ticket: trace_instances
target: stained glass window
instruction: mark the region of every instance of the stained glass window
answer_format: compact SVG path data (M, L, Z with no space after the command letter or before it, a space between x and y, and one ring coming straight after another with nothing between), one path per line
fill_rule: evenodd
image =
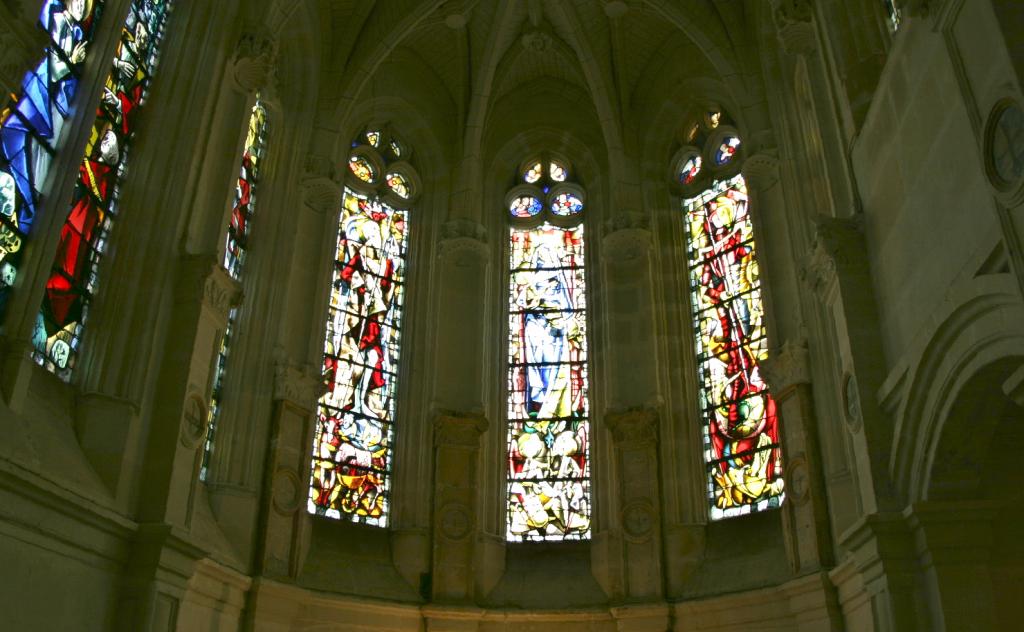
M156 68L165 20L170 8L170 0L133 0L131 5L102 95L84 157L81 163L71 206L64 226L33 335L33 359L65 380L69 380L74 366L88 310L97 285L97 267L106 249L109 234L118 212L118 197L139 110L145 102L151 79Z
M363 157L354 156L349 159L349 169L357 177L365 182L371 182L376 179L377 175L375 170L370 161Z
M694 154L688 158L682 167L678 175L679 180L681 184L686 185L692 184L700 173L702 166L702 159L700 155Z
M392 208L375 194L365 194L346 187L343 198L332 281L323 366L326 393L320 400L313 449L312 477L308 509L310 513L379 526L387 526L390 499L396 387L402 326L407 240L407 210ZM417 192L408 188L406 198L412 198Z
M235 281L241 281L248 247L248 241L255 204L257 188L265 150L267 123L267 113L258 93L256 102L251 112L231 214L226 233L223 266ZM221 406L224 376L237 316L237 308L232 308L229 313L228 320L218 353L217 363L214 370L212 392L208 415L209 420L200 475L201 479L205 481L214 444L214 439Z
M40 14L39 25L48 35L48 43L42 59L23 77L21 95L11 95L11 99L0 111L0 315L5 307L8 295L18 275L23 248L30 232L41 196L41 190L61 138L61 132L70 114L79 85L81 68L86 58L96 22L100 16L103 4L101 0L45 0Z
M586 299L583 224L562 228L537 217L543 209L525 215L512 208L513 225L510 229L510 272L509 287L507 537L509 541L555 541L589 539L591 514L590 500L589 427ZM575 195L567 194L580 208L565 215L582 212L583 204ZM515 225L524 218L532 218L532 226ZM567 173L551 168L549 178Z
M776 404L760 374L759 364L767 357L764 309L746 186L742 176L718 183L698 197L685 203L691 291L693 303L700 386L700 407L703 420L704 455L708 473L708 491L711 518L715 520L781 506L784 497Z
M543 209L543 205L537 197L526 195L517 197L513 200L510 206L510 211L515 217L526 218L538 215Z
M528 167L523 175L523 179L526 183L533 184L538 182L543 177L543 166L541 162L536 162Z
M882 0L885 6L889 20L889 26L893 32L899 29L902 19L902 14L895 0Z

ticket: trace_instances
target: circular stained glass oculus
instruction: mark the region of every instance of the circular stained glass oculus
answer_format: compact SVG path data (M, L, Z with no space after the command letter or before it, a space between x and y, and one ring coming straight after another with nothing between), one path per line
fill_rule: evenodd
M549 170L549 176L552 181L557 182L564 182L568 176L568 171L566 167L559 163L554 161L550 163Z
M375 181L377 177L377 173L375 168L371 161L364 156L354 155L349 158L349 170L360 180L367 183L371 183Z
M536 162L525 169L523 175L523 179L526 183L533 184L539 181L543 175L543 164L540 162Z
M703 164L703 160L699 154L691 154L686 159L681 166L678 173L678 179L681 185L690 185L696 180L701 171Z
M551 204L551 212L559 216L566 217L578 214L583 211L584 205L583 201L580 197L573 193L568 191L563 191L555 194L552 199Z
M366 139L369 144L375 147L379 147L381 142L382 132L378 130L368 130L365 134Z
M401 173L397 172L389 172L385 178L388 188L401 198L405 199L409 199L412 193L410 181Z
M513 198L509 204L509 211L512 216L516 218L526 218L535 217L543 211L543 205L540 199L534 196L528 195L520 195Z
M721 143L715 151L714 159L717 165L722 166L729 164L734 158L740 147L741 143L739 136L727 135L722 138Z

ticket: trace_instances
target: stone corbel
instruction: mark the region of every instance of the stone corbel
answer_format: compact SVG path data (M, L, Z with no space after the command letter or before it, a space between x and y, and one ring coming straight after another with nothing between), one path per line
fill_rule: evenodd
M813 8L807 0L771 0L773 15L780 43L787 53L793 55L807 55L815 51L817 47Z
M261 29L243 34L236 47L232 62L232 76L237 86L244 92L251 92L264 89L275 81L277 62L277 42L272 36Z
M803 384L810 384L809 355L805 341L786 341L778 352L761 361L760 366L761 375L769 386L776 399L784 399L785 395L794 387Z
M342 189L339 183L340 177L331 158L321 155L309 154L305 162L305 173L302 182L303 201L311 208L318 213L323 214L332 213L338 209L342 196Z
M476 222L466 219L454 219L445 222L441 229L441 236L439 246L439 250L441 257L451 262L457 267L464 267L484 265L490 260L489 254L490 250L486 238L486 229Z
M606 255L605 260L611 264L621 266L634 265L647 257L652 245L652 237L647 216L641 213L631 212L620 212L605 222L605 231L602 241L602 245Z
M241 285L228 274L212 254L186 256L179 265L179 274L177 282L176 299L190 301L199 300L205 306L211 309L222 321L222 326L226 326L230 310L241 302L242 294Z

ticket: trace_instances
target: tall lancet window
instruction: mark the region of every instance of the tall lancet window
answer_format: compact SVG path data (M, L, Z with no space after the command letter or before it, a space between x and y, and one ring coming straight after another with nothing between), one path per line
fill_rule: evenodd
M20 269L22 253L35 219L45 180L61 140L61 132L72 111L79 85L81 69L89 50L95 26L102 11L102 2L98 0L44 0L38 24L49 35L43 58L23 77L21 93L12 97L0 112L0 314L4 310L8 296Z
M383 527L388 524L391 489L394 428L405 293L409 208L421 191L419 177L408 162L410 149L384 127L371 128L361 134L352 144L338 230L326 327L323 367L326 392L320 400L313 449L311 489L307 508L310 513Z
M248 243L257 194L257 189L264 157L267 128L267 113L258 93L250 114L247 131L230 219L226 230L224 258L222 264L232 278L241 283L245 261L248 251ZM228 322L222 340L214 373L212 393L209 408L209 422L200 476L205 481L214 444L215 433L221 407L223 382L237 316L237 308L232 308L229 313Z
M589 539L591 522L585 251L583 217L585 206L585 192L571 180L568 162L546 156L526 162L518 174L519 184L508 192L505 205L510 216L509 249L507 496L507 540L512 541L548 541Z
M738 131L723 123L721 112L713 111L706 116L703 124L690 129L689 144L678 152L673 164L676 183L684 197L685 225L699 386L699 404L702 420L703 450L707 473L707 490L711 519L716 520L781 506L784 497L776 404L760 374L760 364L767 356L764 306L747 189L743 176L737 175L742 145Z
M170 9L171 0L132 0L131 5L102 95L84 157L81 163L71 205L64 225L33 335L33 359L66 381L70 379L76 361L86 319L97 286L99 262L106 251L110 233L119 211L118 198L128 164L130 144L135 134L139 111L145 101L157 65L165 21Z

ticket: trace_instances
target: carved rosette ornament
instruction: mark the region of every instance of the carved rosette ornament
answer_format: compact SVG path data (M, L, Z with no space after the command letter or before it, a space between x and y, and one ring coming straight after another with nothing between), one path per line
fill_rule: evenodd
M439 246L439 250L441 257L451 262L457 267L486 266L489 260L489 247L486 240L486 229L476 222L466 219L454 219L446 222L442 225Z
M778 352L761 361L760 366L761 375L777 398L793 387L802 384L807 384L811 382L809 366L809 354L805 341L786 341Z
M239 40L232 61L232 74L238 86L244 91L250 92L263 89L273 82L276 74L277 60L277 41L267 33L260 31L245 33Z
M773 16L775 22L780 43L787 53L795 55L806 55L811 53L817 48L815 30L813 22L813 8L808 0L771 0Z
M628 211L618 213L604 223L605 233L602 240L602 245L607 256L605 260L614 265L632 265L647 257L652 243L652 237L647 216L641 213Z
M201 300L204 305L212 309L222 320L222 325L226 325L230 309L240 304L242 297L241 285L224 270L216 256L205 254L188 256L180 262L175 295L179 300L190 301Z
M305 162L305 172L302 182L303 201L316 212L322 214L332 213L338 210L342 196L342 191L339 181L339 175L332 161L327 157L315 154L309 154Z
M274 386L273 397L275 401L288 401L306 410L314 410L323 390L322 380L312 366L306 365L300 365L284 362L277 362L274 368Z

